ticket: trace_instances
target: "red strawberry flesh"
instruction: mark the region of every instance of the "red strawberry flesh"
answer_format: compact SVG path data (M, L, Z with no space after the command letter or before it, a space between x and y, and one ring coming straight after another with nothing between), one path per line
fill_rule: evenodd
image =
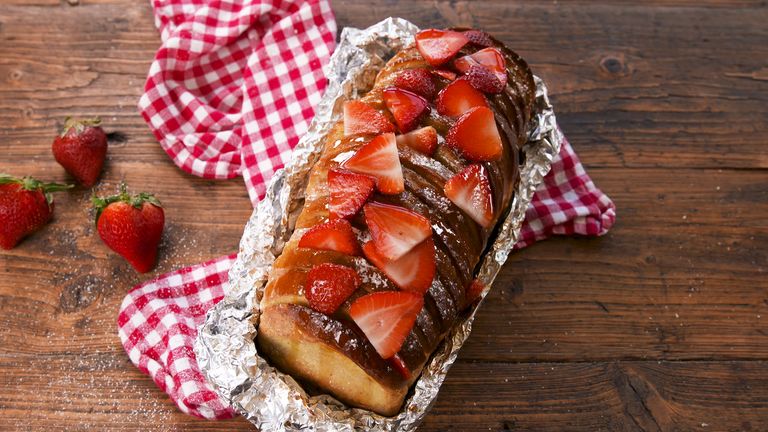
M483 94L472 86L470 82L465 78L461 78L454 81L444 88L439 94L437 98L437 106L438 112L442 115L454 117L461 116L473 108L478 107L488 107L487 102Z
M503 150L501 137L497 128L493 112L488 107L476 107L461 116L448 132L446 136L446 144L458 150L466 158L473 161L490 161L497 160L501 157Z
M407 69L400 72L394 79L393 84L397 87L417 94L429 100L431 100L435 95L436 90L432 75L427 69L421 68L415 69Z
M448 61L465 45L469 42L465 35L459 32L447 30L428 29L423 30L416 34L415 39L417 49L425 60L433 66L438 66Z
M342 164L342 168L356 173L368 175L376 179L376 187L382 194L397 194L404 191L404 180L394 133L386 133L376 137L364 145L353 155Z
M388 260L397 260L412 250L415 246L431 236L432 232L429 220L421 215L405 208L397 206L375 202L364 205L364 216L372 238L378 251Z
M471 283L467 288L466 295L465 293L466 303L468 304L474 301L479 298L485 288L485 287L479 280L475 279Z
M331 219L350 218L357 214L373 192L376 182L375 178L367 175L349 172L338 169L331 169L328 174L329 194L329 212Z
M398 135L396 139L398 146L406 146L428 156L432 154L437 147L438 141L437 133L434 127L430 126L426 126L403 135Z
M469 73L472 66L480 66L489 70L500 81L502 86L506 85L507 81L507 77L506 62L503 56L499 50L495 48L486 48L471 54L457 59L452 63L456 69L465 74Z
M490 183L483 166L478 164L472 164L467 167L455 175L447 181L444 187L444 191L447 197L458 207L470 216L477 223L486 228L490 227L494 216L493 199L491 192Z
M353 100L344 102L343 111L344 136L363 134L377 134L394 131L394 127L384 114L383 114L364 102Z
M403 290L417 293L423 295L429 290L436 272L435 247L432 239L428 238L397 260L389 260L378 251L373 241L368 242L362 247L366 258L378 268L396 285Z
M350 306L349 312L352 319L363 332L381 357L385 359L393 357L401 348L406 338L412 329L417 317L423 306L423 299L420 295L408 292L396 291L388 291L369 294L359 298Z
M310 248L320 250L336 251L348 255L359 255L359 248L356 237L349 222L344 219L336 219L313 227L304 233L298 244L299 247Z
M311 308L319 312L324 313L329 315L334 313L344 301L352 295L357 288L361 285L362 281L354 269L341 265L329 263L324 263L313 266L307 274L307 278L305 282L305 296Z
M383 98L388 109L394 117L400 131L404 133L411 131L416 127L421 116L429 110L428 102L422 97L412 92L396 87L388 87L383 92Z

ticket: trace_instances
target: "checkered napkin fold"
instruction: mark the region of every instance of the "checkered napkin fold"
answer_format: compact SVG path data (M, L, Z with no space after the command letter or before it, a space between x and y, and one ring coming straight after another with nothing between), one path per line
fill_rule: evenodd
M138 108L166 152L183 171L206 178L229 178L242 175L254 206L265 191L266 181L289 160L292 148L306 130L325 85L322 67L330 56L335 40L335 21L327 0L255 0L249 1L153 0L156 22L164 39L152 65ZM131 361L165 391L183 412L207 419L224 419L235 414L205 382L192 349L199 325L203 323L207 310L223 298L228 271L235 259L235 254L166 274L132 289L121 304L118 321L120 339ZM530 206L516 248L521 248L553 235L601 235L607 232L616 218L613 202L594 185L566 139Z

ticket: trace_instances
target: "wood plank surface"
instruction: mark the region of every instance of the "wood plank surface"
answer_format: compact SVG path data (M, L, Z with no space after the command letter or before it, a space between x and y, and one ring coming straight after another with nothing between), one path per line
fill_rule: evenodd
M339 26L366 26L390 15L407 17L420 26L466 25L487 29L525 57L549 86L561 125L595 181L618 204L618 222L605 238L554 238L513 254L498 279L422 430L748 431L768 430L768 156L768 7L765 2L749 1L549 2L392 0L382 1L336 0L333 4ZM66 182L68 178L50 155L50 142L66 115L102 116L109 131L120 132L126 139L112 145L99 192L113 191L123 179L135 190L154 190L166 206L167 223L157 270L140 276L98 240L88 208L91 190L56 195L56 220L11 251L0 251L0 430L210 431L253 430L244 419L208 423L180 413L151 380L132 366L119 343L114 319L126 290L154 275L234 252L251 208L241 179L214 183L184 174L171 163L135 110L159 38L148 1L83 0L75 7L62 0L3 0L0 11L0 171Z

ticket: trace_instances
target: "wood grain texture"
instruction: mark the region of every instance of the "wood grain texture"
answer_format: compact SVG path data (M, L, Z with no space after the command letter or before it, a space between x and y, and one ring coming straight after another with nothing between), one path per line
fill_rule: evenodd
M598 185L617 202L619 218L611 233L599 239L563 238L548 240L512 255L479 314L472 333L422 430L602 430L611 431L768 430L768 188L768 158L764 143L768 127L768 11L765 2L737 1L566 2L339 0L333 2L339 25L366 26L392 14L407 17L420 26L468 25L490 30L526 58L549 85L560 123ZM5 0L0 7L0 171L60 181L69 180L50 155L50 141L66 115L102 116L108 130L122 132L127 140L112 144L100 191L113 191L122 179L134 190L154 190L166 206L167 224L158 267L151 275L139 275L97 239L88 209L90 190L57 195L56 220L9 252L0 252L0 430L224 431L253 429L244 419L208 423L181 414L153 383L130 364L117 338L115 316L126 289L155 275L235 251L251 208L242 181L211 182L183 174L167 158L134 108L159 39L149 3L123 0L82 1L75 8L60 0Z

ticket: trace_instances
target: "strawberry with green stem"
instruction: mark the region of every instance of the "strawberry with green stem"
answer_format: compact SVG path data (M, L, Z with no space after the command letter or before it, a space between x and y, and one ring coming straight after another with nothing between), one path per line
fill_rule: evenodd
M49 222L53 215L54 203L51 193L68 189L73 185L50 183L44 183L31 177L18 178L5 174L0 174L0 248L11 249L24 237L36 231Z
M157 260L157 251L164 227L164 211L159 201L152 195L148 193L141 193L134 195L129 195L126 190L125 184L121 184L120 193L106 198L94 197L92 202L96 211L96 221L98 233L103 241L108 247L122 256L140 273L145 273L153 269Z

